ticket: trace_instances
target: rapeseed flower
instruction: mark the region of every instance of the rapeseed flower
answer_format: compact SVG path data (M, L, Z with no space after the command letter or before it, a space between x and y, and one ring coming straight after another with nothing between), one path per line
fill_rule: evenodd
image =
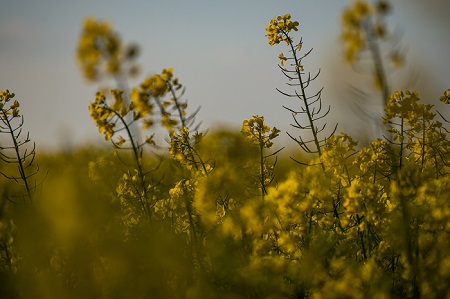
M243 121L241 132L245 137L254 143L258 144L262 147L266 148L270 148L273 144L272 140L278 136L281 131L274 127L272 129L264 123L264 116L253 116L253 117Z
M274 17L268 24L266 28L266 35L268 38L270 45L278 44L282 41L284 41L288 44L293 41L287 34L293 30L298 31L299 22L296 21L294 22L291 21L291 14L287 14L283 16Z
M117 75L121 70L122 43L116 33L112 31L112 29L109 23L100 21L90 17L84 20L81 35L78 42L77 51L77 59L82 69L85 78L91 81L97 80L101 77L103 72L110 75Z

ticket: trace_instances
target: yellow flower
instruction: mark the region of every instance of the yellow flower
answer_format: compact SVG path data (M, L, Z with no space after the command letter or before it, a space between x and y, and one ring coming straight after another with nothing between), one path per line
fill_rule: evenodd
M443 96L440 97L440 101L446 104L449 104L450 102L450 89L448 89L444 92Z
M108 23L96 20L90 16L89 18L85 19L80 37L78 41L77 52L77 59L86 79L94 81L100 78L103 74L103 72L110 75L114 75L121 71L121 63L122 57L125 57L122 52L122 44L116 33L112 31L110 26Z
M149 102L149 97L148 93L140 91L136 88L134 88L131 92L130 96L132 104L132 108L134 111L137 118L142 117L144 118L150 115L152 111L152 106Z
M342 15L342 29L341 38L344 44L344 51L347 62L352 62L356 58L356 54L365 48L366 45L365 40L365 29L366 29L364 24L369 17L375 12L374 8L368 3L365 1L355 1L350 7L346 9ZM378 28L380 33L385 33L385 31L381 32L380 30L382 29L379 24Z
M167 69L163 69L162 73L162 77L163 77L165 81L170 81L172 79L173 75L173 68L169 68Z
M299 24L297 21L293 22L291 20L291 14L287 14L283 16L274 17L268 24L266 28L266 35L268 38L270 46L271 45L277 44L284 40L288 45L290 41L291 43L291 39L287 34L293 30L298 31Z
M13 109L15 109L19 107L20 105L18 101L16 100L12 103L14 104L11 104L10 108Z
M243 121L241 132L244 136L248 138L253 143L258 144L266 148L270 148L273 144L271 140L272 140L278 136L280 132L276 127L271 128L264 123L264 116L253 116L253 117ZM265 134L269 133L269 135Z
M280 56L278 56L281 62L281 65L284 66L285 62L286 60L287 62L287 59L283 54L282 52L281 54L278 55Z
M122 136L119 136L118 140L115 142L118 147L119 145L119 147L123 145L126 141Z

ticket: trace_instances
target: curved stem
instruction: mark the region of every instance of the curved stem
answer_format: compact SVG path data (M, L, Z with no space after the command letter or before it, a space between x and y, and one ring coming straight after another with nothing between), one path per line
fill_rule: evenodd
M139 158L138 146L135 142L129 127L125 120L119 113L112 109L108 108L108 110L114 113L123 124L128 136L132 146L134 157L138 170L138 175L140 179L140 182L143 193L143 199L139 191L139 199L142 208L144 212L150 219L151 215L150 209L148 205L148 194L145 182L144 176L144 172L142 168L142 163L140 157Z

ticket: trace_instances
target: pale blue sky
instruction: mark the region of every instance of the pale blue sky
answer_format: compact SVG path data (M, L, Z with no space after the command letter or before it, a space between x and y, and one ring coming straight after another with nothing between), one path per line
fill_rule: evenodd
M140 79L149 74L160 72L162 68L173 67L176 75L187 88L186 94L192 109L202 106L198 119L203 121L203 129L219 124L233 124L238 131L242 121L256 114L265 115L268 124L297 135L289 126L291 120L289 114L281 105L290 105L287 99L276 92L275 88L282 88L285 82L277 66L279 53L287 49L282 45L270 47L265 36L265 26L273 16L288 13L301 24L297 37L303 36L304 48L314 48L312 55L305 63L306 70L314 72L321 67L322 74L317 82L318 87L324 86L323 101L333 107L329 125L339 122L339 129L353 133L371 132L370 121L358 121L349 106L347 86L353 79L349 67L342 64L342 52L338 37L341 9L351 1L273 0L233 0L223 1L201 0L139 0L131 1L99 0L41 0L0 0L0 88L15 92L25 119L25 128L39 148L57 146L69 141L77 144L85 140L103 141L89 117L88 104L94 97L97 86L84 82L75 60L75 50L82 21L88 15L111 21L125 42L137 42L141 47L140 61L143 69ZM450 9L450 1L399 0L394 2L394 12L389 18L391 26L402 35L401 44L408 49L408 66L405 73L421 73L415 87L433 102L450 84L450 49L448 13ZM397 84L393 89L404 88L405 84ZM282 142L290 142L285 137Z

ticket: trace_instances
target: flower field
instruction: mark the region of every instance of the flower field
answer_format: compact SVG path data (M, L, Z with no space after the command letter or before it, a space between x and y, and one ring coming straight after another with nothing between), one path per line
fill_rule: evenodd
M86 105L93 122L92 128L104 136L104 143L57 153L41 152L33 143L33 133L21 130L27 116L20 113L20 97L8 90L0 91L0 174L0 298L450 298L450 122L414 90L397 90L389 83L389 71L404 64L402 53L379 45L389 44L391 36L385 19L392 8L388 1L352 1L342 15L341 40L345 60L354 66L369 57L373 89L363 92L375 94L385 107L379 126L383 136L368 142L360 142L327 121L332 108L323 102L321 90L314 90L310 85L319 74L309 71L303 63L311 52L301 38L301 26L289 13L269 19L265 32L269 46L280 48L278 71L286 80L286 86L277 86L281 97L289 97L291 105L284 107L292 123L292 131L287 132L294 146L287 148L278 141L281 131L259 114L242 121L241 131L201 129L196 107L190 107L184 96L186 88L172 67L144 78L135 86L129 86L129 80L138 76L138 46L125 44L109 23L92 17L85 20L80 32L76 58L85 79L98 85L98 91ZM449 88L435 101L450 104ZM115 82L115 86L103 86L104 79Z

